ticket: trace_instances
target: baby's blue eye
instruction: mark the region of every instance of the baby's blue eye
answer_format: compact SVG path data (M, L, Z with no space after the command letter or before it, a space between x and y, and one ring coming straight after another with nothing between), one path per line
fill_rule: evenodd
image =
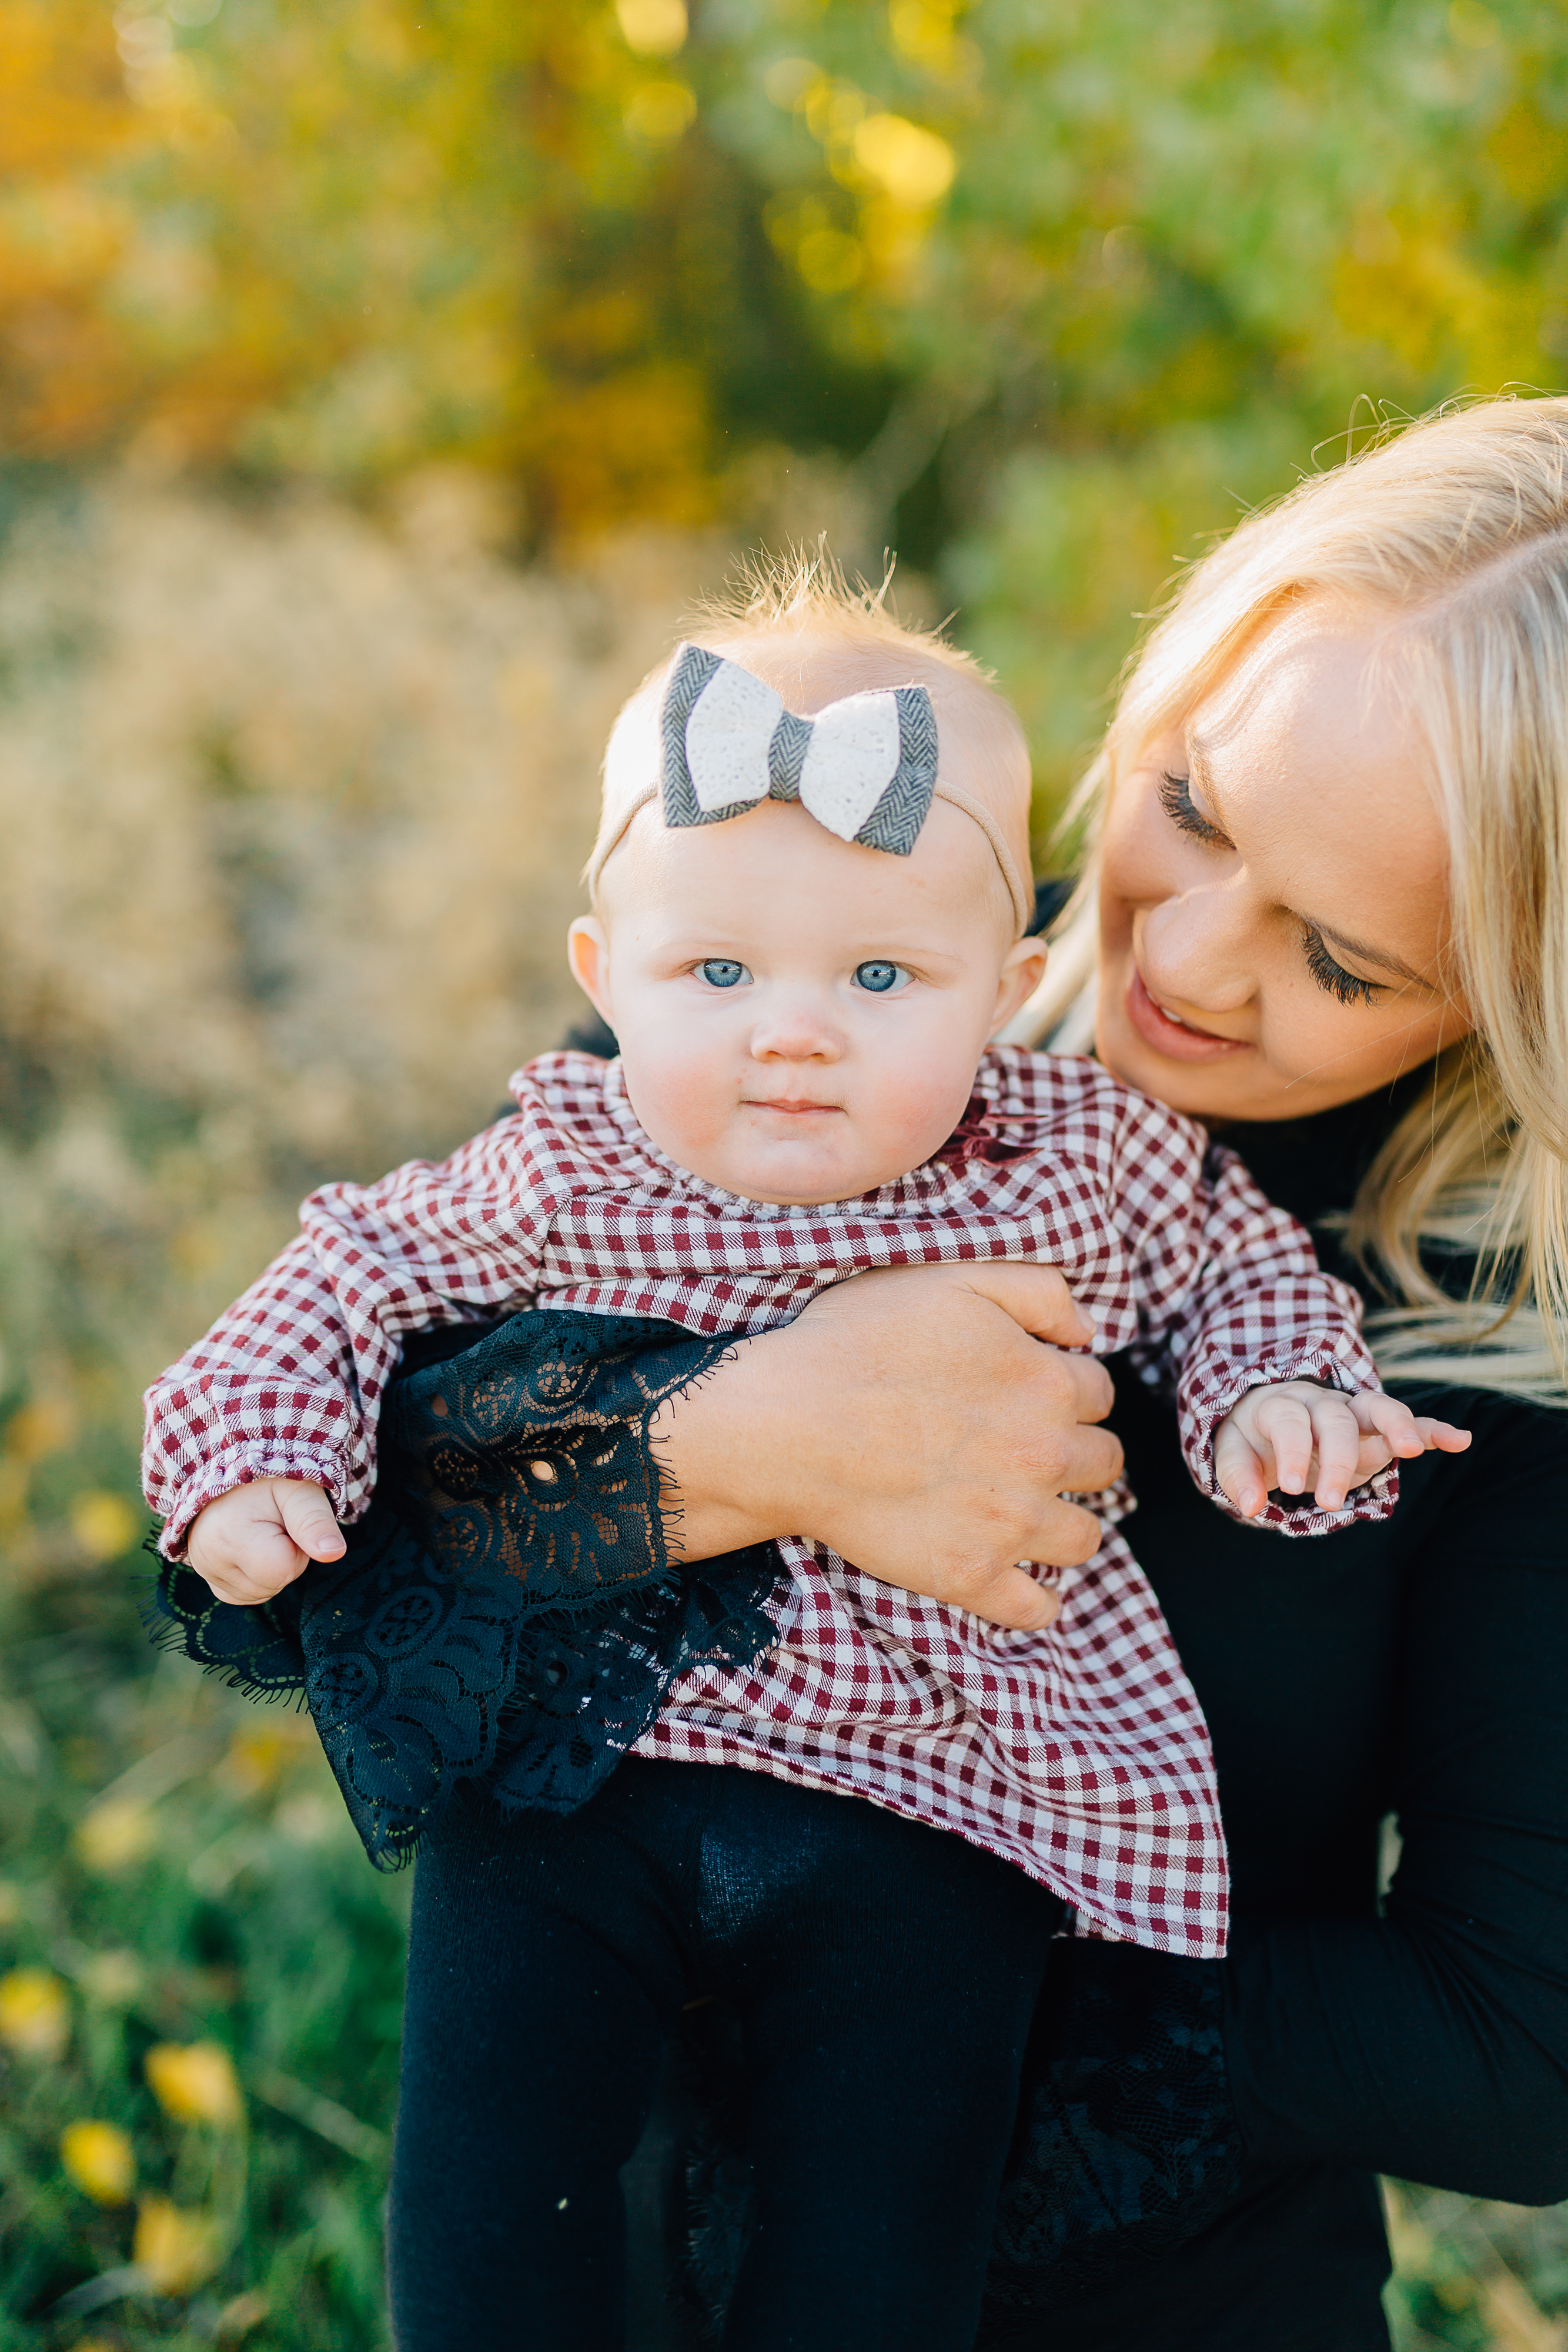
M736 960L707 959L696 968L697 976L709 985L719 990L732 988L752 978L748 969Z
M884 961L867 961L856 968L853 976L854 984L872 992L883 993L895 992L909 976L903 968L893 962Z

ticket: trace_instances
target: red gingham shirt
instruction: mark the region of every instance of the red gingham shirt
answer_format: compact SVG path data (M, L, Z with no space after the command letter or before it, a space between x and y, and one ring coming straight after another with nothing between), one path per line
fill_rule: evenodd
M362 1513L373 1481L377 1411L404 1332L539 1306L660 1317L705 1334L760 1331L789 1319L821 1288L867 1267L956 1260L1030 1259L1060 1268L1096 1326L1095 1352L1134 1349L1151 1378L1175 1381L1185 1455L1197 1485L1224 1509L1211 1462L1214 1428L1248 1388L1304 1375L1352 1390L1377 1384L1354 1293L1318 1269L1308 1238L1197 1125L1122 1086L1092 1062L1000 1046L984 1058L970 1110L950 1146L909 1174L848 1202L793 1208L743 1200L687 1173L653 1147L632 1113L619 1066L569 1053L536 1060L511 1082L522 1115L500 1120L439 1165L413 1161L373 1186L329 1185L304 1203L301 1237L149 1392L144 1480L172 1558L204 1504L244 1481L275 1475L319 1482L341 1519ZM742 1671L699 1666L676 1681L639 1753L735 1765L858 1796L970 1839L1050 1885L1077 1911L1081 1929L1202 1958L1225 1950L1228 1871L1207 1728L1153 1593L1114 1525L1133 1506L1122 1486L1095 1499L1107 1532L1093 1561L1061 1573L1062 1612L1045 1633L1021 1633L878 1582L803 1537L780 1545L791 1578L771 1651ZM1269 1506L1266 1521L1294 1535L1386 1515L1397 1489L1388 1470L1337 1513Z

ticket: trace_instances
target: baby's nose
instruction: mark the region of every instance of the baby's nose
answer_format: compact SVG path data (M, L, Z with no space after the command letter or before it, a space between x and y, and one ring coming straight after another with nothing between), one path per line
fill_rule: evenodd
M758 1023L752 1035L751 1053L758 1060L806 1061L819 1059L833 1061L839 1058L842 1046L834 1024L807 1005L784 1006Z

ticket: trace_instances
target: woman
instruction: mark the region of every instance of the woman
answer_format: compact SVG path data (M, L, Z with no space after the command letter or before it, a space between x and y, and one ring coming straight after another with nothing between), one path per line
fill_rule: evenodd
M1005 2205L987 2346L1211 2352L1369 2352L1388 2343L1378 2295L1387 2265L1374 2171L1531 2203L1568 2197L1568 1786L1561 1734L1568 1657L1568 400L1487 404L1419 425L1251 520L1194 572L1133 673L1089 790L1103 816L1092 870L1066 919L1030 1034L1057 1034L1098 964L1097 1052L1118 1075L1214 1125L1372 1296L1386 1377L1462 1391L1442 1409L1476 1430L1471 1454L1407 1467L1395 1519L1302 1553L1220 1518L1185 1477L1169 1407L1119 1366L1113 1422L1140 1503L1134 1537L1210 1721L1231 1848L1237 1928L1224 1971L1224 2050L1243 2161L1220 2209L1179 2244L1106 2234L1098 2266L1033 2261L1023 2207ZM831 1292L664 1409L653 1428L695 1561L804 1528L878 1574L956 1601L1000 1559L1079 1560L1095 1547L1094 1522L1060 1495L1104 1484L1117 1466L1099 1369L1034 1342L1065 1333L1060 1286L1029 1268L943 1269L864 1277ZM1377 1824L1394 1811L1405 1843L1385 1912L1376 1907ZM417 1918L410 1995L431 2023L446 1992L422 1981ZM1045 2016L1033 2058L1040 2083L1061 2057Z
M1041 2294L1041 2317L991 2333L996 2342L1353 2352L1388 2343L1377 2294L1388 2267L1373 2170L1532 2205L1568 2197L1568 1788L1561 1733L1568 1644L1568 1423L1563 1415L1568 1306L1568 400L1494 403L1426 423L1249 520L1195 572L1135 668L1088 792L1105 810L1093 874L1062 929L1033 1034L1061 1020L1098 941L1098 1051L1117 1075L1215 1125L1372 1297L1385 1374L1470 1390L1450 1411L1478 1430L1470 1456L1406 1469L1400 1512L1302 1558L1208 1513L1180 1470L1167 1407L1122 1375L1114 1420L1140 1504L1134 1535L1214 1732L1239 1917L1225 1974L1225 2043L1247 2165L1230 2208L1186 2247ZM924 1533L934 1587L958 1598L974 1557L1078 1557L1046 1495L1094 1387L1051 1359L1018 1391L1018 1335L938 1274L852 1283L670 1411L666 1460L683 1493L691 1555L801 1524L889 1572ZM1377 1820L1394 1811L1405 1845L1383 1917L1375 1900ZM934 1458L928 1396L952 1415Z

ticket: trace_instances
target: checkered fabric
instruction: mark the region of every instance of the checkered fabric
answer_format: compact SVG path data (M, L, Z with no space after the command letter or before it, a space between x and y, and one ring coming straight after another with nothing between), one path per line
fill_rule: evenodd
M1196 1124L1124 1087L1092 1062L1001 1047L988 1054L955 1142L912 1173L851 1202L803 1208L753 1202L703 1182L661 1154L638 1125L618 1066L571 1054L543 1056L512 1080L519 1108L439 1165L412 1162L374 1186L329 1186L304 1203L301 1238L149 1392L144 1478L172 1558L206 1502L246 1480L275 1475L319 1481L341 1518L358 1517L371 1491L378 1408L405 1332L540 1306L663 1318L703 1334L760 1331L792 1318L819 1290L865 1268L946 1261L1031 1260L1059 1267L1096 1325L1095 1352L1131 1349L1148 1378L1175 1381L1186 1460L1202 1491L1228 1509L1212 1477L1212 1433L1240 1395L1260 1382L1308 1376L1350 1389L1376 1385L1354 1293L1319 1270L1307 1237ZM1153 1594L1114 1525L1133 1505L1121 1486L1093 1499L1108 1532L1092 1562L1061 1573L1061 1614L1045 1633L1017 1633L873 1580L821 1546L791 1538L781 1548L791 1576L774 1648L747 1670L695 1669L674 1685L640 1753L735 1765L862 1797L971 1839L1053 1887L1091 1931L1202 1958L1225 1949L1227 1866L1206 1726ZM1397 1489L1388 1470L1336 1514L1270 1505L1266 1520L1291 1535L1386 1514Z

